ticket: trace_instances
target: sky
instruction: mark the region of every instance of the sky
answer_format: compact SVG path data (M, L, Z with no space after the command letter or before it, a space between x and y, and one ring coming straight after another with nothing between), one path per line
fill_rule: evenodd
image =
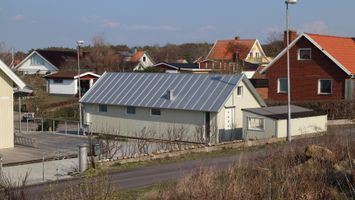
M88 44L92 43L92 37L97 36L103 37L109 44L126 44L130 46L163 45L170 43L178 44L193 42L207 42L212 43L218 39L228 39L237 36L244 38L256 38L265 43L271 34L285 30L285 5L284 0L155 0L24 0L1 0L0 7L0 42L4 44L6 48L13 48L17 50L27 51L33 48L43 48L51 46L74 47L77 40L84 40ZM290 28L302 32L306 32L355 37L355 0L298 0L298 4L290 5Z

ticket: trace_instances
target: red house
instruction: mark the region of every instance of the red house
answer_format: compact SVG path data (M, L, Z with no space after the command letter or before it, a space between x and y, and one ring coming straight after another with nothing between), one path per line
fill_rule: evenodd
M329 100L352 99L355 92L355 38L331 36L305 33L298 36L293 31L290 35L290 58L291 90L291 101L310 101ZM262 75L265 73L269 82L268 99L278 101L287 101L287 49L284 49L274 60L261 71Z

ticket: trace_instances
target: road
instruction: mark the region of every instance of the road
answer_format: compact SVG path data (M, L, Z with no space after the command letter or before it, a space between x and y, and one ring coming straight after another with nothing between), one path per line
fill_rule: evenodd
M140 168L122 172L113 172L109 174L112 185L122 190L126 190L144 187L160 183L166 181L175 181L201 167L211 168L215 170L222 170L226 169L230 166L237 164L255 163L260 159L265 158L279 151L287 151L293 149L299 149L303 150L308 144L318 143L319 138L303 138L305 139L295 140L290 145L287 143L273 148L269 147L256 151L248 151L239 153L235 155L218 157L196 160L187 161L176 163L156 165ZM338 137L344 137L345 135L350 136L350 141L355 141L355 127L348 127L350 128L345 128L330 130ZM41 194L48 188L48 184L43 185L28 186L26 193L31 197L35 197L35 195ZM71 180L61 181L51 187L56 191L59 191L69 185L76 185L81 179L73 179Z

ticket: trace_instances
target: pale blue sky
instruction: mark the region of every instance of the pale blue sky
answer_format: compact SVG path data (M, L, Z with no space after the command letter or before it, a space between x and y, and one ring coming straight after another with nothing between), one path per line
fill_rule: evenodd
M76 40L80 39L90 42L94 35L103 35L108 42L114 44L126 44L133 46L173 43L200 42L213 42L217 39L233 38L236 34L244 38L256 38L264 42L269 32L285 30L285 7L284 0L152 0L22 0L2 0L0 4L0 42L4 42L8 48L12 47L18 50L25 50L53 46L74 47ZM299 0L298 4L290 6L291 28L299 31L350 36L355 36L355 0Z

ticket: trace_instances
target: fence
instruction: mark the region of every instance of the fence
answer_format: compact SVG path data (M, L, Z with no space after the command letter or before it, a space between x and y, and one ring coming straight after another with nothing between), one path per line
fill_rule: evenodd
M76 135L80 135L80 122L78 121L66 120L59 119L41 118L35 118L31 119L27 119L15 122L15 131L20 132L54 132L58 133Z

